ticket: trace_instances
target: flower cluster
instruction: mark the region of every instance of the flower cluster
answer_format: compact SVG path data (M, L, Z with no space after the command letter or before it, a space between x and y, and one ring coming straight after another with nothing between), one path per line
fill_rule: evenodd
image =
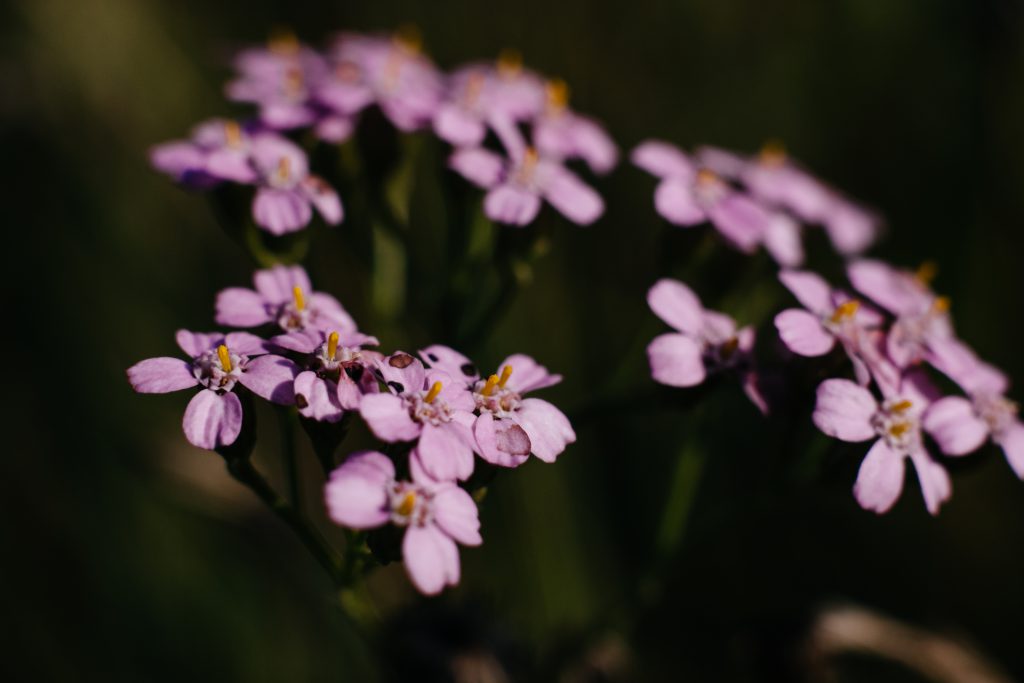
M397 130L407 133L428 129L455 148L450 157L450 167L488 192L483 207L491 220L521 226L534 221L543 199L576 224L591 224L605 211L602 198L564 164L579 158L594 173L605 174L617 164L618 148L600 125L568 107L568 86L561 80L545 78L523 66L519 54L506 50L495 63L471 63L444 74L423 53L415 30L403 30L392 36L340 33L322 52L303 44L289 34L275 37L267 46L242 50L233 61L236 76L226 85L227 99L255 106L257 115L245 122L213 118L196 126L188 140L162 144L151 150L152 165L191 189L206 189L225 182L255 186L252 209L254 223L275 236L297 231L309 224L315 207L327 224L339 224L344 216L339 195L320 177L310 173L306 150L294 142L304 130L325 143L343 143L355 133L364 110L375 106ZM491 150L489 132L502 152Z
M129 383L140 393L164 393L197 386L202 388L186 409L183 425L186 438L199 448L218 449L232 445L239 435L245 411L237 393L240 386L256 396L281 405L293 405L305 419L336 424L347 413L359 415L381 442L403 445L390 451L409 456L399 469L410 472L412 480L397 479L395 463L381 452L354 453L332 475L326 487L327 509L333 521L356 530L391 523L407 528L403 554L412 581L424 593L435 593L458 580L459 565L454 543L480 544L476 506L469 494L457 485L473 473L476 455L493 465L514 469L533 455L551 463L577 438L566 416L551 403L526 394L562 381L527 355L516 354L501 362L496 373L482 378L469 358L441 344L427 347L416 356L401 351L386 356L375 350L379 340L359 331L354 320L333 296L313 290L307 273L300 266L279 266L255 272L252 289L235 287L222 290L216 298L216 323L230 327L257 328L264 336L242 331L206 334L178 332L178 344L191 359L155 358L142 361L128 370Z

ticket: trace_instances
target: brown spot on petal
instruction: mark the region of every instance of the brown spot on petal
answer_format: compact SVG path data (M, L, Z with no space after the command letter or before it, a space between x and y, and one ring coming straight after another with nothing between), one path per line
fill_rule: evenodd
M388 362L390 366L399 369L404 369L413 363L415 359L410 354L400 353L390 357Z
M404 393L404 385L398 382L394 381L390 381L386 383L390 387L398 394Z
M529 437L525 431L517 424L513 423L503 429L497 430L495 435L498 449L509 454L517 456L524 456L529 455L532 445Z
M309 405L308 401L304 395L300 394L295 394L295 401L296 405L300 410L305 408Z

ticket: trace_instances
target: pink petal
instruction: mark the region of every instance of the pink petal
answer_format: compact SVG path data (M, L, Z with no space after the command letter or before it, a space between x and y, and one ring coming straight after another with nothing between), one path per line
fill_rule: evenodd
M277 404L284 405L291 405L295 403L295 396L293 388L293 382L300 369L289 359L275 355L264 355L250 360L246 365L239 382L244 386L258 396Z
M255 183L258 179L258 175L250 162L248 154L235 149L226 148L211 150L206 159L206 170L210 175L235 182L245 184Z
M399 351L377 363L377 368L387 385L398 394L422 390L425 386L426 372L422 362L409 354Z
M340 525L355 529L367 529L383 525L389 521L390 513L386 486L395 476L394 466L384 454L373 451L363 451L351 454L341 466L334 470L325 486L325 501L328 517Z
M688 179L671 176L660 182L656 188L654 199L656 211L664 218L673 224L683 226L692 226L707 220L707 214L698 204L693 193L692 182Z
M704 327L704 310L698 297L688 286L676 280L668 279L661 279L652 286L647 295L647 302L654 313L665 322L680 332L695 336L701 334Z
M930 405L922 420L922 426L936 441L943 453L950 455L965 455L978 449L988 439L989 431L987 423L976 414L970 401L962 397L950 396L941 399Z
M931 459L927 452L922 449L918 449L910 453L910 458L917 472L919 482L927 509L933 516L938 514L940 506L951 497L952 487L948 473L942 465Z
M540 197L534 193L515 185L506 183L496 186L487 193L484 203L485 214L492 220L502 223L524 226L533 221L539 211L541 204Z
M302 193L312 204L320 214L324 221L329 225L336 225L342 222L344 215L343 207L338 193L323 179L314 175L308 175L299 186Z
M252 211L255 222L272 234L281 235L297 231L307 226L312 217L312 209L310 201L298 191L277 189L268 187L260 187L253 198Z
M878 218L869 212L843 199L834 199L827 208L823 224L837 252L845 256L856 255L866 250L876 240L880 227Z
M180 359L168 357L161 357L142 360L127 370L128 380L134 390L140 393L166 393L180 390L196 385L197 381L188 362Z
M295 402L301 415L312 420L336 423L343 417L344 411L337 398L335 386L311 371L306 371L298 374L294 381L293 386Z
M658 336L647 346L647 353L652 376L658 383L678 387L688 387L697 385L704 381L706 372L703 362L703 351L701 345L692 338L682 334L670 333Z
M481 144L486 134L486 127L480 117L470 112L463 107L453 103L448 103L440 107L433 118L433 127L436 135L456 147L466 147L477 146Z
M182 329L176 332L175 339L179 347L189 356L194 358L211 349L224 341L224 335L221 333L208 333L194 332Z
M496 373L500 376L506 366L512 366L512 372L505 386L521 394L555 385L562 381L562 376L550 373L547 368L540 364L531 357L524 354L513 354L500 363L497 368Z
M997 437L997 442L1002 448L1008 462L1015 473L1020 479L1024 479L1024 425L1017 421L1015 421Z
M569 444L576 442L576 435L567 417L555 406L541 399L527 398L522 401L520 409L513 414L512 419L519 424L529 437L532 453L544 462L553 463Z
M871 423L871 419L878 409L878 403L870 391L852 381L844 379L827 379L818 386L816 406L812 418L816 426L824 433L840 440L854 442L864 441L874 437L876 433Z
M328 294L320 292L313 292L306 296L308 307L315 312L314 326L327 332L337 331L344 337L350 337L357 331L357 324L336 298ZM341 340L345 346L358 346L368 342L354 343L351 338Z
M900 496L903 487L904 471L903 454L894 451L881 439L874 444L861 464L854 487L853 494L862 508L882 514L890 510Z
M315 130L316 136L321 140L336 144L341 143L349 139L355 131L357 121L352 117L344 115L328 115L323 117L316 123Z
M454 378L460 378L468 384L474 383L479 377L479 371L470 359L454 349L438 344L429 346L419 351L419 355L432 367L442 371Z
M387 442L410 441L418 437L421 431L421 425L412 419L404 401L400 398L391 394L382 393L364 396L360 403L360 414L371 430L377 437Z
M797 267L803 263L805 256L801 235L800 225L787 215L779 212L773 212L765 228L763 242L765 248L779 266L786 267Z
M819 275L810 271L784 270L779 273L779 280L797 299L806 309L820 316L832 315L834 308L832 289L828 283Z
M707 210L708 216L719 232L741 250L747 253L753 252L762 241L769 224L770 219L766 211L750 198L738 193L733 193L710 206Z
M679 177L687 179L692 178L695 174L694 166L688 157L677 147L663 141L650 140L642 143L633 150L630 157L633 164L646 171L658 177Z
M287 266L279 265L271 268L257 271L254 275L254 284L257 291L269 302L275 304L283 304L293 301L293 293L294 287L298 286L304 295L309 296L312 292L312 286L307 273L301 266Z
M595 221L603 214L605 207L604 202L598 193L567 169L557 166L544 173L545 180L541 191L548 202L565 217L579 225L589 225ZM538 168L538 176L542 173Z
M228 333L224 338L223 342L232 352L250 356L268 353L268 343L261 338L251 333L242 331Z
M409 526L403 540L403 558L410 580L419 591L427 595L437 595L447 585L454 585L458 583L460 576L458 551L454 541L434 525L425 526Z
M462 545L471 546L478 546L483 542L479 532L480 525L477 507L471 496L464 490L458 486L449 484L443 486L435 493L433 510L435 521L442 531Z
M183 416L183 430L188 441L195 446L209 450L232 444L240 432L243 414L242 407L237 395L231 392L221 395L204 388L189 403Z
M801 309L788 309L779 313L775 318L774 322L782 340L789 349L795 353L803 356L814 357L827 354L834 347L835 339L830 332L824 329L818 316Z
M428 424L424 424L416 450L419 461L428 475L438 481L466 480L472 473L474 464L473 455L473 437L468 427L455 421L436 426Z
M493 464L504 467L517 467L526 462L531 451L531 440L523 428L510 420L495 420L490 413L482 413L475 421L473 431L481 458Z
M235 327L255 327L271 321L272 317L268 314L264 299L258 292L245 288L232 287L225 289L218 293L215 305L215 321L220 325Z
M449 167L471 182L482 188L487 189L494 187L500 181L504 171L505 163L501 157L494 153L481 148L468 148L455 150L449 158Z
M910 274L896 269L888 264L878 260L862 259L850 264L847 269L849 280L858 291L867 296L887 310L895 314L910 314L919 313L931 306L933 298L929 291Z

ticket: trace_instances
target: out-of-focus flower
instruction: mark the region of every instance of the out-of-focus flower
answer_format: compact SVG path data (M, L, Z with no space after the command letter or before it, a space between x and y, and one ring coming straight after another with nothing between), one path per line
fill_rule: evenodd
M419 360L406 353L398 352L378 362L377 369L381 378L388 388L388 392L363 396L359 408L363 419L377 437L388 443L417 441L412 453L413 459L417 459L429 475L438 480L467 479L474 469L473 453L477 448L472 432L474 400L465 384L438 370L427 370Z
M542 155L555 159L583 159L595 173L603 174L612 170L618 161L618 148L604 128L595 121L571 110L568 105L568 86L563 80L553 80L546 83L547 104L534 121L533 138L535 146Z
M473 427L481 457L493 464L513 468L524 463L531 452L544 462L553 462L566 447L577 439L567 417L551 403L538 398L524 398L522 394L559 383L562 376L552 374L528 355L516 354L508 358L500 364L500 374L493 374L485 380L478 380L473 389L473 397L480 414Z
M236 384L240 384L261 398L283 405L294 403L292 384L298 369L293 362L283 357L267 353L267 344L261 339L245 332L236 332L225 335L218 333L197 333L181 330L176 335L177 344L192 360L187 361L176 358L162 357L143 360L127 370L129 383L138 393L167 393L197 386L202 388L187 406L183 420L183 430L188 441L198 447L211 450L234 443L241 429L243 413L241 402L233 390Z
M498 131L508 153L508 158L504 158L493 152L480 147L456 149L449 159L449 165L468 180L488 191L484 203L485 213L491 220L523 227L533 221L539 211L542 198L568 219L580 225L590 225L604 213L604 203L600 195L555 159L545 157L532 147L527 147L516 127L505 122L498 124Z
M314 205L327 224L335 225L341 222L343 215L341 200L336 192L321 178L309 173L307 157L302 149L284 137L271 133L263 133L253 137L251 144L252 161L259 175L259 186L253 199L252 210L255 222L273 235L281 235L303 229L312 218L312 210Z
M950 479L945 469L931 458L923 443L921 424L934 390L924 385L916 373L910 373L895 392L890 390L881 402L866 388L846 379L829 379L819 384L813 420L816 426L827 435L847 442L859 442L876 439L860 466L854 489L854 496L862 507L880 514L888 512L902 493L906 458L912 462L917 473L926 507L932 515L937 514L942 503L949 499L952 491Z
M338 331L344 335L357 331L356 323L338 301L330 294L314 291L307 273L301 266L278 265L268 269L255 271L253 278L254 289L235 287L227 288L218 293L215 305L215 319L218 324L233 327L247 328L273 323L286 332L309 330Z
M932 268L926 264L918 273L901 270L878 260L863 259L855 261L848 266L847 273L854 288L894 315L896 319L890 328L886 345L889 356L896 365L903 368L922 360L928 360L929 351L933 346L954 338L953 326L949 314L949 300L935 295L926 284L932 277Z
M746 394L762 413L768 413L768 407L758 388L758 377L753 367L752 353L755 340L754 327L748 326L738 329L734 320L723 313L705 310L696 294L682 282L670 279L661 279L649 291L647 297L648 304L657 316L677 331L658 336L646 348L653 378L660 383L677 387L689 387L701 384L709 373L734 369L739 375Z
M633 150L631 157L633 164L661 179L655 191L655 206L659 214L673 224L687 227L710 221L726 239L742 251L752 253L764 240L771 218L767 211L751 198L735 190L717 173L706 167L699 167L680 149L669 143L651 140L641 144Z
M172 141L155 146L150 151L151 162L156 169L172 177L175 181L194 189L204 189L226 180L241 183L251 183L257 181L257 174L250 161L249 149L250 143L250 131L235 121L222 119L210 119L199 124L193 129L189 140Z
M420 592L430 595L438 594L447 586L457 584L460 578L460 565L457 544L476 546L482 543L477 507L470 495L454 483L434 480L416 466L412 467L413 481L398 481L393 463L384 454L374 451L352 453L341 466L334 470L325 486L325 501L329 518L340 525L355 529L371 529L390 523L406 528L402 544L403 560L410 579Z

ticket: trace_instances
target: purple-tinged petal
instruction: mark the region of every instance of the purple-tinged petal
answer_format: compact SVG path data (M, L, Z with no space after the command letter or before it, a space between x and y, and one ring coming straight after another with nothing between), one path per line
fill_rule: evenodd
M220 395L208 389L203 389L192 398L187 407L183 419L183 430L188 441L197 447L209 450L232 444L236 440L241 429L243 413L241 403L236 394L230 392Z
M262 187L257 190L253 200L252 211L255 222L272 234L281 235L297 231L307 226L312 217L312 207L308 198L298 191Z
M307 273L301 266L287 266L279 265L271 268L257 271L254 275L254 285L257 291L269 302L275 304L283 304L293 301L293 291L296 286L300 288L304 295L309 295L313 289Z
M282 349L299 353L311 353L326 340L326 334L323 330L315 329L308 329L304 330L297 330L272 337L268 342L272 345Z
M878 403L869 390L849 380L843 379L827 379L818 386L816 406L812 417L815 425L825 434L844 441L855 442L864 441L874 437L876 433L870 421L878 409Z
M289 178L300 179L308 175L308 159L302 148L284 136L274 133L263 133L253 136L250 145L251 157L255 166L264 178L271 178L277 176L283 164L287 169Z
M477 146L481 144L486 134L486 126L479 116L475 115L463 107L453 103L449 103L441 106L436 113L433 120L433 127L435 132L440 138L457 147L468 147Z
M720 233L742 251L752 253L762 241L770 220L768 213L759 205L750 198L738 193L733 193L707 208L708 219L713 223Z
M499 183L504 172L505 162L501 157L490 151L480 148L456 149L449 158L449 167L474 184L484 189L490 189Z
M603 127L594 121L585 117L575 116L573 135L578 155L586 162L595 173L603 175L612 170L618 162L619 154L618 147Z
M352 337L356 334L357 326L356 322L336 298L328 294L320 292L312 292L306 296L307 304L310 310L315 311L316 315L313 324L318 328L328 332L335 331L343 337ZM353 344L351 338L347 341L343 339L342 343L347 346L355 346L361 344ZM365 339L374 339L369 336Z
M485 214L492 220L502 223L520 226L524 226L533 221L539 211L541 204L541 198L536 194L516 185L505 183L496 186L487 193L484 203Z
M861 464L853 491L855 497L862 508L881 514L889 511L898 499L902 491L905 468L903 454L894 451L880 438L871 448Z
M751 165L747 159L734 152L711 146L702 146L696 150L696 155L700 165L712 171L718 176L730 179L736 179Z
M299 186L300 191L313 205L328 225L336 225L342 222L344 215L342 204L339 195L328 183L318 176L310 175L302 180Z
M1019 479L1024 479L1024 424L1015 420L1012 424L997 436L996 441L1001 447L1009 464Z
M971 394L1005 394L1009 387L1009 379L1002 371L980 359L970 347L958 339L952 338L930 340L928 358L930 364L953 380L965 391Z
M789 270L782 270L778 276L780 281L797 299L808 310L820 316L831 315L834 309L833 300L833 290L823 278L815 273L809 271Z
M544 462L553 463L569 444L576 442L576 435L567 417L553 405L541 399L527 398L522 401L520 409L511 416L523 429L529 437L532 453Z
M344 410L353 411L358 410L364 392L359 384L350 377L346 372L342 372L337 382L336 393L338 403Z
M137 363L127 370L128 380L134 390L140 393L166 393L180 390L194 386L198 383L189 362L180 359L168 357L159 357L144 360Z
M965 398L954 396L947 396L930 405L922 420L922 426L936 441L943 453L950 455L965 455L978 449L988 439L989 431L987 423L975 413L972 403Z
M347 141L353 134L356 128L356 119L342 115L328 115L323 117L316 123L314 131L317 137L321 140L332 143L337 144Z
M761 388L760 375L755 371L747 371L742 374L741 383L744 393L762 415L768 416L770 412L770 406Z
M707 220L707 214L698 204L693 193L692 182L687 179L671 176L661 181L656 188L654 198L655 208L660 215L671 223L681 226L692 226Z
M793 219L787 215L779 212L772 213L764 231L763 240L764 247L780 267L798 267L804 262L805 254L801 237L800 225Z
M238 331L229 333L223 338L223 343L228 346L230 351L244 355L253 356L264 354L269 351L269 345L265 340L248 332Z
M920 485L927 510L933 516L937 515L942 504L950 498L952 493L952 485L947 471L942 465L934 461L922 447L912 451L909 455L917 473Z
M255 327L269 322L274 318L268 313L265 300L260 294L247 288L232 287L223 290L216 296L215 311L215 321L220 325L235 327Z
M605 205L599 194L570 171L560 166L551 166L543 174L545 180L541 190L546 200L565 217L579 225L590 225L604 213ZM538 176L543 172L538 169Z
M779 313L774 319L774 323L784 344L792 351L799 355L813 357L824 355L831 351L835 343L835 339L831 333L824 329L818 316L802 309L788 309Z
M390 517L389 501L386 487L395 475L393 464L384 454L373 451L364 451L351 454L343 464L332 472L325 486L325 500L328 516L337 524L355 529L368 529L380 526L388 522Z
M423 425L416 451L419 461L428 475L438 481L466 480L472 473L474 461L473 456L474 438L469 428L458 422L453 421L436 426L429 424Z
M189 172L205 171L206 153L191 142L176 141L157 145L150 150L150 162L157 170L180 180Z
M435 493L433 510L435 521L442 531L462 545L471 546L479 546L482 542L482 538L479 532L480 525L477 507L469 493L455 485L444 485Z
M460 574L458 551L454 541L434 525L425 526L409 526L403 540L403 558L410 580L421 593L428 595L435 595L441 592L445 586L457 584Z
M293 385L296 376L299 372L299 368L289 359L275 355L264 355L250 360L247 364L239 380L241 384L258 396L280 405L291 405L295 403L295 396Z
M344 115L350 115L355 114L371 104L374 99L373 91L364 84L358 81L350 82L339 80L333 80L318 89L316 95L318 100L331 109Z
M460 378L470 385L480 378L478 369L471 360L459 352L449 347L439 344L426 347L419 352L420 357L431 367L442 371L454 378Z
M426 377L426 370L421 362L412 355L399 351L376 363L378 371L387 385L398 394L420 390L424 388Z
M658 177L675 177L687 179L693 178L696 172L692 163L686 155L677 147L665 142L651 140L640 144L631 152L631 160L634 165Z
M437 399L447 403L452 410L472 412L475 408L475 401L466 383L455 379L443 371L436 369L427 370L425 381L425 387L433 387L435 383L440 383L442 387Z
M843 199L835 199L830 202L823 220L823 225L836 251L845 256L853 256L865 251L875 240L878 234L880 220L870 212Z
M298 374L293 383L294 399L299 411L304 417L315 420L334 423L340 421L345 411L338 401L334 385L311 371L306 371Z
M211 150L206 157L205 169L210 175L220 179L229 180L237 183L248 184L257 182L258 174L252 166L247 153L237 149L225 147L218 149Z
M701 345L692 338L682 334L671 333L658 336L647 346L647 354L653 379L662 384L678 387L688 387L697 385L703 382L706 376L706 372L703 361L703 351Z
M530 438L521 426L510 420L495 420L490 413L484 413L475 420L473 431L480 455L486 461L502 467L517 467L527 461L532 448Z
M890 312L896 314L916 314L932 306L933 295L909 273L898 270L879 260L861 259L850 264L847 269L848 278L856 289Z
M647 296L647 302L654 313L671 327L683 333L695 336L701 334L704 327L704 309L697 295L686 285L679 281L665 278L658 281L649 290Z
M178 345L188 356L194 358L209 350L214 348L225 340L223 333L207 333L193 332L182 329L176 332L175 340Z
M562 381L561 375L551 373L542 365L529 356L522 354L513 354L505 359L498 367L497 374L501 374L506 366L512 366L512 372L506 384L507 387L521 394L555 385Z
M260 111L260 120L269 128L276 130L289 130L312 125L317 119L317 111L305 104L298 104L278 102L270 102L261 104Z
M417 438L421 431L421 425L412 420L404 401L400 398L391 394L382 393L364 396L360 403L360 414L371 430L376 436L386 442L410 441Z

